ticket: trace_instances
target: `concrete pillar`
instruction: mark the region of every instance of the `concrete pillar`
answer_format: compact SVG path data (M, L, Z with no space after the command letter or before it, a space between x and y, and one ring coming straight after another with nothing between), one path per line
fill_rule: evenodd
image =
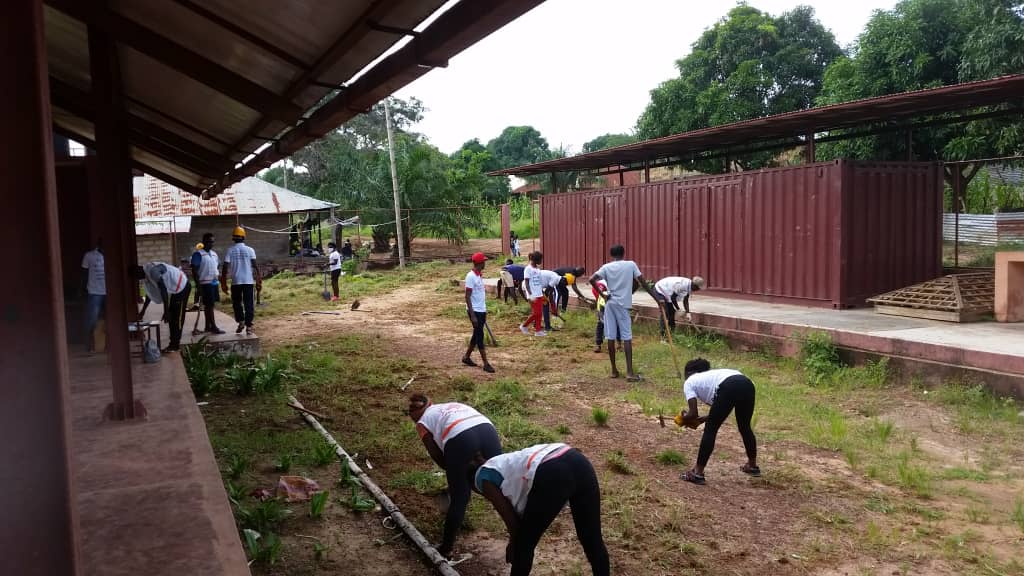
M31 294L26 292L26 284L11 277L0 285L0 387L3 391L0 407L0 483L3 491L3 520L0 524L0 540L5 546L0 558L0 574L37 575L78 575L77 521L69 457L69 386L52 135L52 128L41 0L13 0L5 4L0 30L6 46L0 53L0 74L9 88L0 92L0 119L9 137L0 139L0 193L6 213L14 216L0 230L0 242L6 247L5 265L17 278L28 279Z
M88 30L90 65L95 114L95 140L97 155L97 178L99 185L98 193L105 207L102 234L104 239L107 298L106 315L107 351L111 369L113 400L104 413L104 417L115 420L131 419L145 416L145 409L134 397L127 325L137 319L136 304L137 284L129 280L128 266L135 263L130 259L134 253L134 234L130 184L131 175L128 145L119 117L123 104L121 95L119 69L115 42L100 29L90 26Z

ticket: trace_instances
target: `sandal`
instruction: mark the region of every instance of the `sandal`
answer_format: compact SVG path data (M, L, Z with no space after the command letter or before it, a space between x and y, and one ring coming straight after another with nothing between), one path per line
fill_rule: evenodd
M680 479L698 485L706 485L706 480L704 475L698 474L692 470L687 470L681 474Z
M753 477L761 477L761 472L759 466L749 466L749 464L745 464L739 469L744 473L749 475Z
M464 365L474 367L478 366L470 357L466 356L467 357L463 357L461 361Z
M644 381L644 377L639 374L635 374L632 376L627 377L626 381L629 382L640 382Z

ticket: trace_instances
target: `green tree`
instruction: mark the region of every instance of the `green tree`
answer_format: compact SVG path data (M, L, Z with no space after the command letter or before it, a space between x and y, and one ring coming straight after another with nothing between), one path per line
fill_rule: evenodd
M851 57L838 60L828 68L817 103L822 105L900 92L934 87L1024 71L1024 15L1017 2L1001 0L904 0L888 11L879 11L874 14L855 44ZM1024 136L1019 118L977 121L964 124L929 127L912 132L912 151L915 159L965 159L1020 153ZM903 159L907 157L906 139L889 133L823 144L817 148L819 158ZM968 182L978 167L966 167L963 176Z
M538 130L531 126L509 126L504 129L501 134L487 143L487 149L493 156L498 169L508 168L542 161L548 158L550 154L550 149L547 141Z
M582 153L587 153L628 144L638 141L634 135L626 134L616 134L608 133L597 137L585 143L582 148Z
M495 157L477 138L465 142L460 149L451 155L453 161L466 163L469 159L478 162L484 174L501 168ZM482 196L485 202L493 205L508 202L511 190L508 177L488 177L481 185Z
M637 122L637 133L642 138L653 138L763 116L811 107L821 87L822 77L828 65L842 54L832 34L816 20L812 7L801 6L776 17L741 3L707 31L693 44L691 53L675 63L680 73L651 91L651 101ZM771 163L772 154L747 155L743 162L743 166L754 167ZM696 167L705 171L721 170L722 166L719 162L699 162Z

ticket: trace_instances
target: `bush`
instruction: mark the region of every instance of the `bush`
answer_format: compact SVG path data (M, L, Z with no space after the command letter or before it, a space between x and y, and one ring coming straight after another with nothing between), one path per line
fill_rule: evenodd
M816 385L827 384L843 366L838 349L833 343L830 336L823 332L811 332L804 337L801 347L801 357L804 369L810 383Z
M606 427L608 423L610 417L609 413L606 409L599 407L592 407L592 419L595 424L600 427Z

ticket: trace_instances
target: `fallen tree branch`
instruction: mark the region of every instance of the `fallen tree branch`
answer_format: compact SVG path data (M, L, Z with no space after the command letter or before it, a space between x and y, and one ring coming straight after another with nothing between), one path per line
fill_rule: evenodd
M330 421L333 419L328 416L319 413L305 408L301 406L291 403L286 404L295 410L305 414L308 414L314 417L325 420Z
M390 517L430 560L441 575L446 576L461 576L450 564L416 528L390 499L356 463L314 416L308 413L294 396L288 395L289 403L295 408L300 409L303 417L334 449L337 454L361 483L374 497Z

